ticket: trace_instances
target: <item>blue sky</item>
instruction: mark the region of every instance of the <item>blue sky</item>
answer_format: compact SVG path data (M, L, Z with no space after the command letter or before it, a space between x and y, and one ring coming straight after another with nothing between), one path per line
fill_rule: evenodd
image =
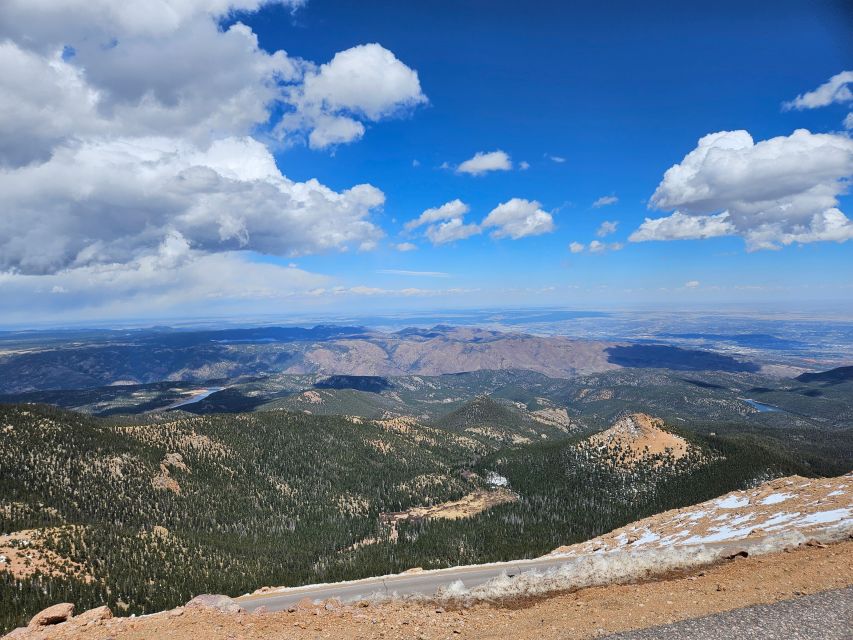
M360 142L322 154L300 146L276 154L284 173L304 180L314 176L337 189L363 181L380 186L388 196L382 221L389 241L410 239L400 234L403 222L457 197L470 204L476 217L514 196L538 200L554 215L558 229L553 234L515 241L476 237L436 248L416 239L419 250L402 254L386 247L368 255L311 257L299 261L311 269L340 268L352 285L367 281L383 287L412 286L412 278L380 276L374 271L392 269L450 272L454 285L465 287L541 284L545 286L599 284L650 288L679 287L689 279L726 286L829 285L850 286L853 263L851 245L828 243L747 254L740 237L630 245L616 253L571 255L566 248L571 241L590 242L603 220L620 222L610 241L624 241L649 213L646 204L665 171L693 148L700 137L712 131L747 129L756 140L787 134L802 126L814 132L838 131L848 110L842 105L811 111L781 111L780 103L820 84L851 64L851 44L838 7L815 8L813 3L778 3L772 12L757 3L726 2L709 5L661 3L641 6L631 2L575 6L570 3L534 3L520 12L516 2L446 4L424 3L348 3L311 1L292 18L286 8L263 12L247 19L265 47L285 49L319 61L358 43L379 42L417 71L430 104L405 117L373 126ZM470 177L438 168L496 148L506 151L515 161L529 161L531 168ZM617 204L594 209L591 204L606 194L619 197ZM442 285L427 277L418 279L420 287ZM545 156L565 157L565 163L555 163Z
M281 177L303 185L315 180L338 195L361 183L380 189L385 202L364 205L364 214L328 213L329 232L347 227L347 238L294 240L312 232L309 217L299 222L242 219L261 196L239 200L229 187L226 209L207 212L219 235L198 231L198 201L213 200L209 186L155 210L148 182L122 201L139 229L100 235L90 227L116 225L114 195L104 196L81 213L80 195L56 192L58 217L44 227L69 238L34 244L63 244L55 255L32 255L0 242L0 288L38 300L39 313L70 319L132 316L235 313L519 305L614 306L677 306L758 301L794 308L853 299L853 244L846 182L850 179L853 155L844 122L853 107L844 70L853 69L851 14L842 3L795 2L644 3L376 2L309 0L303 4L211 1L211 9L145 24L95 15L84 28L65 17L12 8L16 21L38 20L43 46L8 32L12 47L49 61L52 47L73 47L66 73L77 73L102 95L89 129L58 132L41 157L20 159L11 142L0 178L44 180L63 151L79 166L82 143L112 170L118 142L150 146L151 136L168 137L171 157L209 155L196 163L234 181L211 157L210 144L249 133L273 155ZM460 224L479 225L500 204L511 202L509 217L535 212L541 226L515 234L503 223L473 228L469 237L436 245L426 236L431 222L406 231L405 223L458 198L469 208ZM259 49L244 65L276 65L276 79L287 73L288 96L268 95L270 77L260 76L259 85L231 86L242 71L224 38L256 35ZM369 79L348 94L334 82L359 74L369 43L376 43L392 57L376 72L400 78L383 102L367 105ZM690 178L663 176L709 134L744 130L753 140L727 136L719 155L689 167ZM664 219L686 211L675 232L647 231L645 237L685 236L687 224L699 224L709 238L632 241L646 218ZM307 142L326 116L343 117L364 132L332 145ZM177 269L192 269L188 283L215 269L230 275L220 290L207 281L188 291L160 274L143 283L139 274ZM144 72L93 43L109 39L113 48L143 62L152 42L186 66L151 63ZM476 175L458 171L464 160L500 149L512 167ZM217 112L196 105L245 95L249 86L258 101L236 103L238 110ZM240 158L232 143L228 161L244 166L262 165L263 146ZM351 50L352 64L325 78L322 65ZM108 301L83 283L104 278L116 287ZM835 93L828 99L808 95L838 75ZM264 171L239 176L240 194L248 181L268 178ZM300 113L300 125L280 125L282 113ZM324 94L312 93L311 76L322 79ZM36 207L22 195L19 218ZM113 183L93 186L89 193L113 192ZM189 116L209 124L200 135ZM220 24L219 33L205 31L206 20ZM254 108L268 115L247 119ZM614 202L594 207L605 196Z

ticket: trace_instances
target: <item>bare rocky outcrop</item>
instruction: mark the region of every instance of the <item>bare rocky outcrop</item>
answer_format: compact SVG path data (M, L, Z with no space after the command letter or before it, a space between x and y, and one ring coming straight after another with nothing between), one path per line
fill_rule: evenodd
M688 454L689 444L685 439L663 429L664 424L662 420L644 413L633 413L620 418L608 429L589 438L588 442L596 446L604 448L615 448L628 453L629 462L637 462L646 457L668 453L676 460L682 458Z
M74 610L74 604L70 603L60 603L45 609L33 616L28 625L30 629L33 629L65 622L73 616Z
M224 613L238 613L243 611L242 607L233 599L227 596L218 594L204 594L195 597L187 603L186 607L190 609L195 608L214 610Z
M108 606L101 606L86 611L72 619L74 623L82 625L94 624L106 620L113 618L112 612Z

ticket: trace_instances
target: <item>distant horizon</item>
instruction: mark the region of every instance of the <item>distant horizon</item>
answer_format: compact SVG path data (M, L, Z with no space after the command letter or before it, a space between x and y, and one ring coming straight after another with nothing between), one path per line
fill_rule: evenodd
M187 317L123 318L58 322L46 321L22 324L0 322L0 333L24 332L98 330L128 330L161 328L183 330L222 328L264 328L277 326L310 328L323 325L340 326L348 325L369 327L428 327L440 324L467 326L481 326L485 324L500 324L499 320L483 318L489 315L554 312L581 314L587 317L639 316L663 314L675 316L687 316L701 314L723 319L745 319L819 321L853 324L853 305L828 302L820 305L796 309L789 306L772 303L747 305L742 303L719 303L697 304L691 307L638 306L630 307L615 306L575 307L558 305L501 307L458 307L403 309L378 309L371 313L346 313L330 311L325 313L309 314L304 313L206 316Z

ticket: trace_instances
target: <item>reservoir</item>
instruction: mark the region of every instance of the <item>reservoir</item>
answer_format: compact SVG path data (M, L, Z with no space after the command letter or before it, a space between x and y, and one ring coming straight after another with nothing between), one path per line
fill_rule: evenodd
M778 407L771 405L755 401L756 400L745 398L740 398L745 402L760 412L783 412L784 410Z
M173 409L199 402L204 399L217 392L224 390L226 387L212 387L192 393L194 394L169 406L165 409Z

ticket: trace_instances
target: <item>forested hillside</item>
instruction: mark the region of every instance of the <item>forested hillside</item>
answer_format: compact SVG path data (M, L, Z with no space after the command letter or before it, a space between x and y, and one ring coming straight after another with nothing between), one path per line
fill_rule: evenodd
M202 592L243 593L264 585L286 585L353 578L404 570L414 566L433 567L537 555L557 546L592 537L654 512L693 503L776 475L811 472L795 458L755 438L701 437L682 431L691 443L690 454L676 459L667 452L624 466L621 451L591 445L586 432L537 422L513 405L482 398L454 414L443 426L427 426L411 418L369 419L280 411L194 416L179 413L106 420L39 405L0 405L0 497L0 530L10 549L25 550L23 567L0 567L3 629L19 624L35 611L52 602L69 599L82 608L106 603L120 613L150 612L179 604ZM400 521L393 537L384 514L490 492L489 483L506 482L515 499L460 520L411 518ZM478 426L508 434L534 432L521 438L495 438Z

